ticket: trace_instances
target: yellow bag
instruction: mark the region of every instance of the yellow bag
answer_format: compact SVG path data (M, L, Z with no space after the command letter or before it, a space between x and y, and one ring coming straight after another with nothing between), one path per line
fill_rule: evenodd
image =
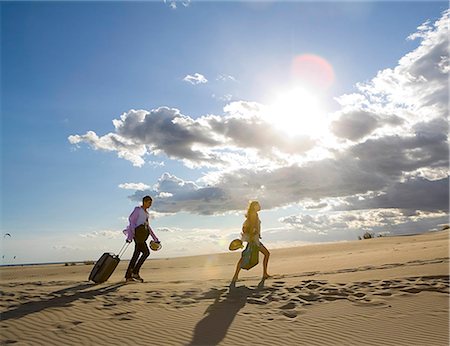
M259 246L258 244L253 242L249 242L246 247L242 253L242 259L241 268L244 269L248 270L257 265L259 261Z

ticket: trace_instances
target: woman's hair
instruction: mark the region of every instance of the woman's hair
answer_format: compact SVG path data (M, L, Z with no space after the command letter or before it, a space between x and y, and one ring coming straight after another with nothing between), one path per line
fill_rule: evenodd
M255 213L254 209L256 205L259 205L259 202L255 200L251 201L250 200L245 216L248 217L252 212Z
M142 200L142 204L143 203L147 201L152 201L152 198L151 197L147 195L148 196L144 196Z

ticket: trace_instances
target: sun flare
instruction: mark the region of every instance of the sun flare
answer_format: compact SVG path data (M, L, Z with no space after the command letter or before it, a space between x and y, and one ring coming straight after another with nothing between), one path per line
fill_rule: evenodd
M290 90L279 93L272 104L269 107L269 120L277 128L289 135L307 135L313 137L318 137L325 131L326 125L325 110L321 107L320 100L313 92L303 88L295 88Z

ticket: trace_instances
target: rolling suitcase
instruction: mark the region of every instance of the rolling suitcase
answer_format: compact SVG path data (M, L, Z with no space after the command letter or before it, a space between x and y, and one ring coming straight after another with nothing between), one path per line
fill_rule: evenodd
M92 281L96 283L101 283L107 281L112 274L116 268L120 261L120 256L124 254L126 249L128 248L129 243L125 243L122 248L117 255L110 253L104 253L100 258L95 264L89 276L89 281Z

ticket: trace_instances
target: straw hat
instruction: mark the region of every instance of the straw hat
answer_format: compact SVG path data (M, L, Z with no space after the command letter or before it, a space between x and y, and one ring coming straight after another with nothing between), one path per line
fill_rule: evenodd
M235 239L230 243L229 248L229 250L233 251L239 249L243 248L244 247L242 241L239 239Z
M152 239L150 242L150 246L151 250L156 251L160 250L162 247L161 243L153 241Z

